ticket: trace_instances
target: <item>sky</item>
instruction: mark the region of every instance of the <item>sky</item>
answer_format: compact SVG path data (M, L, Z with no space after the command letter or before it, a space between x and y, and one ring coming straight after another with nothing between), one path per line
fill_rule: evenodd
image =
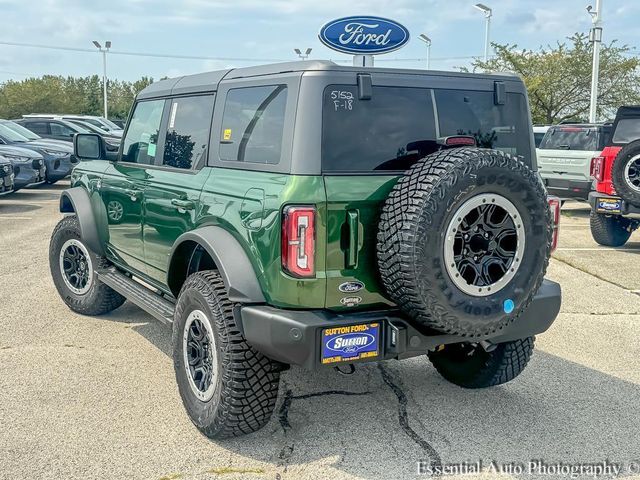
M108 57L108 77L132 81L146 75L156 79L219 69L298 59L293 48L313 48L310 59L328 59L350 63L350 57L323 47L317 36L321 26L329 20L350 15L376 15L394 19L407 27L412 35L411 41L402 49L376 58L376 66L425 68L426 46L417 39L422 32L432 38L431 69L452 70L468 64L472 56L482 56L484 49L484 16L473 7L474 0L105 0L99 2L87 0L0 0L0 83L45 74L83 76L102 73L102 58L92 44L93 40L112 42L112 53ZM561 41L576 32L588 32L591 22L585 8L591 0L483 0L493 10L491 41L534 49ZM604 42L615 40L640 50L640 0L603 0ZM126 52L207 57L207 59L181 59L122 55ZM6 45L2 43L22 43L90 50L86 51L67 51Z

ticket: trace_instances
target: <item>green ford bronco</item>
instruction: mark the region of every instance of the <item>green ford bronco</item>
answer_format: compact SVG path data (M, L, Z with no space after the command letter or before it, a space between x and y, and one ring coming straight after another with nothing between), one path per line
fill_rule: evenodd
M52 233L49 264L58 291L71 310L88 315L106 314L129 300L172 328L175 372L180 395L192 422L208 437L219 438L252 432L267 424L277 400L280 373L292 364L309 369L333 367L350 371L354 364L427 355L441 376L465 388L482 388L510 381L524 369L532 353L534 336L548 329L560 310L561 288L544 277L557 232L558 201L549 202L536 168L534 141L525 87L518 77L339 66L331 62L309 61L205 73L156 82L137 95L119 152L109 152L99 135L79 134L75 138L75 154L83 160L72 172L71 187L61 195L60 210L66 214Z

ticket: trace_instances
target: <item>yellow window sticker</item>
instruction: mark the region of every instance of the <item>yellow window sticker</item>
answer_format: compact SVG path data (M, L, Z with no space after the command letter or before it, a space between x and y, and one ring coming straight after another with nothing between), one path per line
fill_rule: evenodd
M223 136L223 140L227 141L231 140L232 136L232 129L224 129Z

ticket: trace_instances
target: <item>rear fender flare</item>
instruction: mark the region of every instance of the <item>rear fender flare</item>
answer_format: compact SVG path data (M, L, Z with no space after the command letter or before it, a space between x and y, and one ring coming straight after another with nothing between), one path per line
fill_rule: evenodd
M72 213L77 216L80 227L82 242L91 250L95 253L101 256L105 255L104 247L101 238L99 227L100 223L96 221L93 208L91 203L98 202L101 206L102 204L98 194L94 194L93 201L86 189L79 187L73 187L62 192L60 199L59 209L61 213ZM103 240L108 240L104 236ZM106 235L109 235L107 230Z
M211 257L222 277L231 301L246 304L267 303L259 283L254 269L244 249L234 236L226 230L218 226L206 226L183 234L177 239L171 251L167 276L167 284L176 296L181 286L176 283L183 273L178 271L182 263L175 254L185 242L193 242L201 246Z

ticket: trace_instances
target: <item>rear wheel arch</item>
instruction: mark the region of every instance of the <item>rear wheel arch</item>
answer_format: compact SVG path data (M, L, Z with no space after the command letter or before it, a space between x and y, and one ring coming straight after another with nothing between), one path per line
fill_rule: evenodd
M169 266L167 274L167 284L174 296L178 295L188 276L199 271L216 269L220 273L228 292L231 301L246 304L265 303L266 301L253 267L243 247L229 232L218 226L207 226L183 234L176 241L170 254Z

